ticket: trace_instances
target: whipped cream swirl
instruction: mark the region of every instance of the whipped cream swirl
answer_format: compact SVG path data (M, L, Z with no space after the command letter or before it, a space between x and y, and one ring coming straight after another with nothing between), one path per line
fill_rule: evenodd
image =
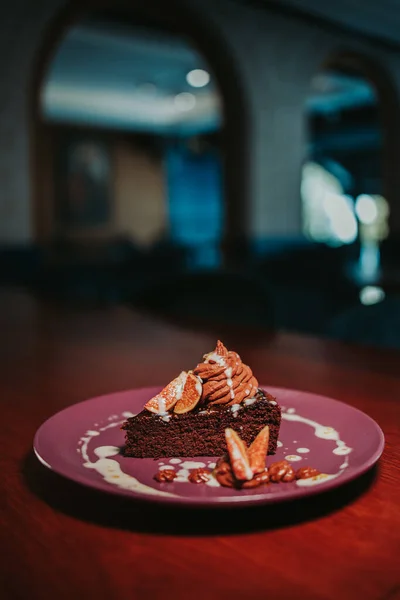
M240 357L236 352L230 351L219 341L218 342L215 351L205 355L202 363L198 364L193 373L202 379L203 384L201 402L208 405L231 405L240 404L246 400L254 397L258 388L258 381L254 376L251 369L241 361Z

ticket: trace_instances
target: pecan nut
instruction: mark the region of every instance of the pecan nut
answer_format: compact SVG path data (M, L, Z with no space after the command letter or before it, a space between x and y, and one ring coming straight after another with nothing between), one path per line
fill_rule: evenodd
M210 480L211 472L209 469L203 468L198 468L193 470L190 474L188 479L192 483L198 484L201 483L205 483Z
M312 467L306 466L297 470L296 475L296 479L304 479L311 478L317 476L321 474L318 470Z
M270 479L268 471L267 470L263 472L255 475L252 480L243 482L241 486L241 487L245 489L249 489L261 486L266 484L269 483Z
M226 459L220 459L217 463L216 468L215 466L214 474L217 480L221 486L226 487L236 487L236 480L233 474L231 467L229 463Z
M288 461L284 460L271 464L268 470L270 481L277 483L281 481L284 482L289 482L294 481L296 476L293 468Z
M167 482L172 482L177 476L177 472L173 469L162 469L158 471L158 472L154 477L155 480L162 483Z

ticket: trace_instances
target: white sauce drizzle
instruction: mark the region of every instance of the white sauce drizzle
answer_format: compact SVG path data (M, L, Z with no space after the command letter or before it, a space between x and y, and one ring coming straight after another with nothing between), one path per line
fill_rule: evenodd
M181 468L186 469L192 469L203 468L206 466L204 462L189 461L185 461L180 464L180 466Z
M297 455L286 455L285 458L287 461L292 462L296 462L302 460L302 457L301 457Z
M232 367L227 367L224 372L224 373L227 378L227 385L230 391L230 395L231 399L234 399L235 395L233 388L232 373Z
M297 480L296 483L299 487L309 487L321 484L327 481L334 479L338 477L342 474L343 470L341 470L335 474L321 474L311 478Z
M288 409L287 412L282 412L282 419L290 421L294 421L306 424L314 428L315 437L322 439L335 441L336 447L333 451L334 454L341 455L347 455L353 450L347 446L345 442L341 440L338 432L331 427L324 426L312 420L293 413L295 409Z
M209 480L206 483L207 486L212 487L221 487L219 483L216 478L212 475L211 475Z
M336 478L342 474L344 470L349 466L348 455L352 452L352 448L348 447L344 441L340 439L340 434L332 427L320 425L319 423L296 414L294 409L289 408L286 412L282 412L282 419L290 421L294 421L306 424L314 428L314 433L317 438L334 441L336 445L332 452L336 455L345 455L346 459L343 464L339 467L340 470L335 474L321 474L312 478L302 479L296 481L296 484L300 487L308 487L321 484L325 482ZM304 451L306 449L300 449Z
M306 448L298 448L297 447L296 452L300 454L305 454L310 452L310 449Z
M345 444L334 449L333 452L336 455L347 455L351 453L352 449L346 446Z
M244 400L244 404L247 406L249 406L256 402L258 400L255 398L249 398Z
M201 378L198 378L198 380L195 385L195 388L198 394L201 395L202 393L202 382Z
M100 446L94 450L94 454L99 457L97 461L93 462L87 459L83 467L96 470L103 478L107 482L123 489L138 493L163 496L173 497L174 494L155 489L141 483L135 478L123 472L119 462L108 457L119 454L120 448L113 446Z
M159 415L163 415L167 414L166 408L166 404L165 399L161 396L159 396L158 399L158 413Z
M221 356L215 352L205 355L204 360L205 363L210 363L208 362L213 361L220 366L222 366L226 367L227 365L225 357Z
M187 380L187 373L183 371L178 378L177 384L176 386L175 395L178 401L182 398L183 391Z
M176 481L182 481L183 479L187 480L188 476L189 476L190 472L188 469L182 468L177 471L178 479L177 477Z
M343 469L344 469L348 467L349 465L349 458L347 455L344 461L340 467L338 468Z
M237 417L238 413L238 411L243 407L239 404L235 404L230 407L231 411L232 412L234 417Z

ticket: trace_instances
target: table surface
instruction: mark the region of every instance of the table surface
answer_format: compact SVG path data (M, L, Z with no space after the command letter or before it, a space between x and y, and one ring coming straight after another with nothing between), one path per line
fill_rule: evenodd
M169 324L124 308L90 311L69 311L47 306L20 292L0 293L1 358L0 499L0 596L5 599L138 598L298 599L400 599L400 487L399 483L400 445L399 353L352 347L304 336L226 329L222 331L189 329ZM351 484L294 504L242 509L202 510L163 508L105 495L69 482L42 467L32 454L32 439L37 428L48 416L73 403L108 392L165 383L186 365L194 363L215 344L217 334L251 366L261 382L324 394L342 400L368 413L382 426L387 444L378 467Z

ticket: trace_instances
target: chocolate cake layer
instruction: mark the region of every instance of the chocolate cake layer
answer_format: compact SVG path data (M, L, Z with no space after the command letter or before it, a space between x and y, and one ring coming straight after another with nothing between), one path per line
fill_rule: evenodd
M261 429L269 424L270 434L268 454L275 454L276 450L281 419L281 410L274 398L265 392L259 390L254 403L247 406L241 406L236 412L232 407L216 406L211 409L192 411L182 414L173 414L165 420L160 416L145 410L135 416L128 419L122 427L126 432L125 456L141 458L216 456L220 456L227 451L225 439L225 429L229 427L237 431L243 441L249 446Z

